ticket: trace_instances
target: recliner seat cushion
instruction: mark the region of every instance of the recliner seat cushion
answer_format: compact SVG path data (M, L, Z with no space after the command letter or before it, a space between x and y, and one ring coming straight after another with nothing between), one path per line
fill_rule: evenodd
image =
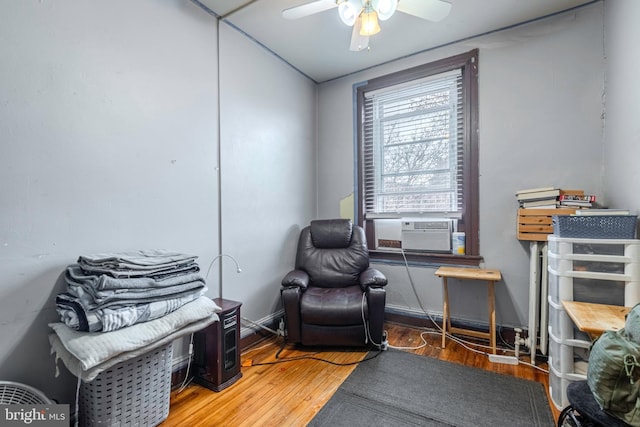
M300 304L301 316L302 323L320 325L357 325L363 323L362 316L362 304L364 304L365 320L368 312L368 308L366 298L363 299L363 293L359 286L350 286L342 289L318 288L316 287L307 289L302 296Z

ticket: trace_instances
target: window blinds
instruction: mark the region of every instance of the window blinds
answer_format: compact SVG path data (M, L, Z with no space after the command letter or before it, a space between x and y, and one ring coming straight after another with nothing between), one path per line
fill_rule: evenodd
M388 214L426 212L461 212L463 204L464 133L462 69L455 70L364 93L362 124L363 169L365 214Z

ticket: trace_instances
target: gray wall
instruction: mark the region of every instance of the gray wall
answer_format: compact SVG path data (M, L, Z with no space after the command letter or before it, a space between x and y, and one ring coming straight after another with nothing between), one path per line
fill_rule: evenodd
M316 174L315 161L316 121L316 85L236 30L222 22L220 29L222 204L222 252L235 256L243 271L239 275L228 259L224 259L223 264L232 266L223 270L222 291L225 298L242 302L241 315L255 321L266 322L280 313L280 282L285 273L293 268L299 231L316 215Z
M497 323L509 326L527 327L528 319L528 265L529 244L516 240L516 218L518 206L514 194L519 189L552 185L567 188L582 188L588 192L602 195L602 126L604 70L603 43L603 7L599 3L589 7L517 28L476 38L400 60L320 85L319 93L318 194L319 217L334 217L340 214L340 201L354 191L354 136L352 103L353 85L371 78L473 49L479 47L480 171L480 249L487 268L499 268L505 280L496 287ZM441 283L433 275L435 267L409 268L380 264L379 268L389 276L388 307L409 312L421 312L410 282L411 278L422 303L430 313L442 313ZM486 286L466 287L451 290L452 316L487 324Z
M640 169L638 165L640 157L640 108L636 101L640 95L640 83L637 77L637 71L640 66L640 52L636 43L640 38L640 30L635 22L640 15L640 2L632 0L605 1L606 76L606 108L605 131L605 191L611 206L629 209L636 215L640 209Z
M54 296L65 288L59 277L66 266L85 253L160 248L192 253L206 260L217 254L218 231L217 180L217 153L216 22L191 3L177 0L158 2L149 0L100 2L52 1L4 1L0 22L0 103L2 155L0 159L0 337L0 379L26 382L65 402L73 401L75 382L60 362L61 378L54 378L54 359L49 353L47 322L58 321Z
M58 320L54 296L65 289L59 275L84 253L160 248L195 254L204 271L219 252L230 253L240 261L244 272L238 276L228 258L216 261L208 279L210 297L219 296L219 272L231 276L222 296L243 301L243 314L259 319L273 314L279 290L279 279L293 264L293 249L299 224L306 224L315 212L315 86L252 42L221 24L221 100L218 96L218 20L188 0L83 2L71 1L3 0L0 18L0 146L0 343L0 379L28 383L61 402L74 402L75 380L60 363L61 377L55 378L54 358L49 353L47 324ZM218 104L224 113L219 121Z

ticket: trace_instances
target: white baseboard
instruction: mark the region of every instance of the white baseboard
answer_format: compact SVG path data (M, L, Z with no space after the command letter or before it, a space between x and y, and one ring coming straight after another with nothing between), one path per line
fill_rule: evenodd
M182 355L176 356L172 358L172 372L174 372L182 368L187 366L191 357L188 353Z
M284 317L284 310L282 309L278 311L260 319L249 319L254 322L267 327L273 329L273 325L278 323L279 320ZM247 324L246 326L241 326L240 333L242 339L258 331L263 330L254 325ZM248 317L243 315L243 317Z

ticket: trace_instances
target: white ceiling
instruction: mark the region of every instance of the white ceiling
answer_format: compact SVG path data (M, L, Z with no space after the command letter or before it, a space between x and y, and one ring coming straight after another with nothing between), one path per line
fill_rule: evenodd
M452 4L451 13L442 21L435 23L402 13L397 13L387 21L381 22L381 32L370 38L369 50L354 52L349 50L351 29L342 23L335 8L296 20L283 19L281 13L283 9L307 3L312 0L191 0L204 6L225 22L243 32L289 63L302 73L318 83L330 80L399 58L476 36L507 28L600 0L447 0Z

